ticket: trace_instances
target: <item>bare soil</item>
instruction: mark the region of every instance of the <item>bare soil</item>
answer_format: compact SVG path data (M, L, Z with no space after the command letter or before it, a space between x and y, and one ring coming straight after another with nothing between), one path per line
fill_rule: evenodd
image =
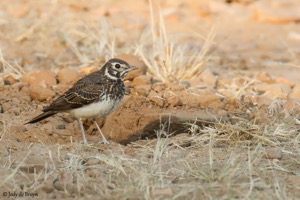
M299 134L300 86L299 82L300 36L299 14L292 8L300 5L297 1L289 0L279 6L273 1L224 1L220 0L206 1L162 1L161 3L144 1L91 1L87 3L80 1L37 1L31 0L15 1L1 0L0 5L0 131L1 135L0 144L0 198L41 199L234 199L300 199L300 139ZM128 94L119 108L105 119L99 119L103 132L112 144L104 145L96 128L88 119L85 123L89 145L83 145L78 121L70 115L61 113L35 124L23 125L31 118L41 113L42 108L46 106L75 83L79 78L100 68L107 59L118 56L141 68L137 74L131 74L126 81ZM203 49L209 44L208 51L199 62L203 62L192 75L187 75L194 69L192 64L187 62ZM150 52L155 41L163 41L166 34L168 41L174 45L173 56L168 57L165 45L158 45L158 52ZM151 25L151 8L153 17L159 26ZM154 63L158 64L162 70L157 72ZM161 27L166 28L166 33L159 32ZM171 68L163 70L164 63ZM207 40L214 34L213 41ZM177 51L181 44L185 46Z

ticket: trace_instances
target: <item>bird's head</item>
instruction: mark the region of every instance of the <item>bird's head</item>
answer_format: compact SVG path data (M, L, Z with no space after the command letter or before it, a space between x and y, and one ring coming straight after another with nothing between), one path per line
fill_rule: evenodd
M132 71L133 70L137 69L136 67L132 66L130 66L127 62L120 59L112 58L114 59L111 59L105 64L103 68L104 71L104 75L111 79L115 80L120 79L122 79L123 80L126 75L127 77L128 72Z

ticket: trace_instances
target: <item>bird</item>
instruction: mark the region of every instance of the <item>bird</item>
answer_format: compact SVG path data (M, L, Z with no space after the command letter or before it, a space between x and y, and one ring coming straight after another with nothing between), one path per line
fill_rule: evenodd
M72 87L55 100L48 106L43 109L43 113L35 117L26 123L24 124L32 124L40 121L58 113L69 113L78 119L83 139L83 144L88 144L85 134L85 131L83 125L83 120L88 118L92 119L102 138L104 144L109 144L109 141L105 137L100 128L96 120L101 117L104 118L115 110L121 102L125 94L125 90L124 79L130 71L137 69L137 67L129 65L126 61L116 58L112 58L104 64L104 65L101 69L86 76L77 81Z

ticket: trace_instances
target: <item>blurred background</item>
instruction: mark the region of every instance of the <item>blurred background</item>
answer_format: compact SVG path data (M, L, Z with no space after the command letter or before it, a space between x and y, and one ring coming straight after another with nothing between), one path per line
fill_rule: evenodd
M299 6L300 2L296 0L287 0L283 1L271 0L173 0L149 1L117 0L113 1L105 0L92 0L85 2L77 0L43 0L39 1L31 0L1 0L0 5L0 44L1 54L6 61L21 66L20 71L41 68L51 69L56 67L77 66L88 65L96 61L102 61L121 53L139 54L138 48L153 44L153 32L159 36L162 25L165 29L168 39L168 43L177 43L184 42L189 45L189 49L201 49L206 41L210 38L210 65L219 70L238 69L248 69L259 70L263 67L290 67L299 66L300 42L300 29L299 25L300 17ZM159 21L163 18L163 24Z

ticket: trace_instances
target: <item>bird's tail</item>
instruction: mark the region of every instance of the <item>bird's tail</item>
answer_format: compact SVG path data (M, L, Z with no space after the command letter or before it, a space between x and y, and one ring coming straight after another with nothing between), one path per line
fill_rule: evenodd
M56 111L48 111L46 112L45 112L37 116L31 120L24 124L30 124L38 122L51 116L57 113Z

